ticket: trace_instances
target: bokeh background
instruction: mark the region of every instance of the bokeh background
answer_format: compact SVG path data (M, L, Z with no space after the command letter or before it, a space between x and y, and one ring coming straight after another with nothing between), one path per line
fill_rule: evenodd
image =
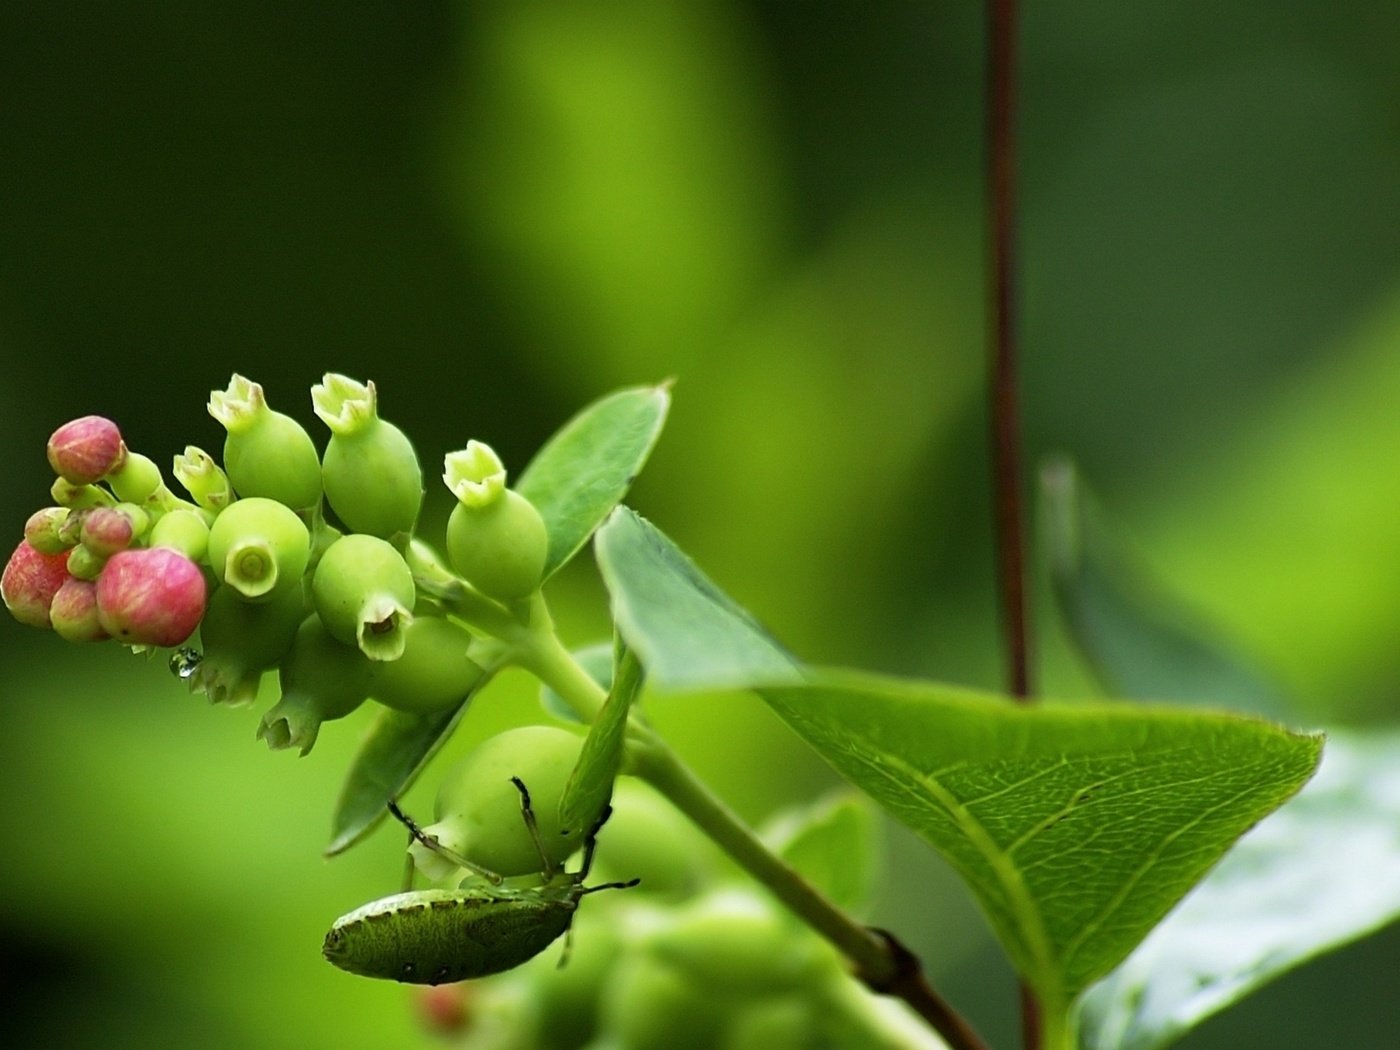
M329 369L378 382L384 414L411 432L428 467L472 436L489 440L515 468L581 403L616 386L677 377L670 427L631 500L804 658L992 686L998 682L982 390L981 15L976 4L780 2L185 4L170 2L7 4L0 12L0 517L17 541L24 516L47 500L43 441L60 421L93 411L119 419L132 445L164 463L187 444L222 444L203 403L236 370L263 383L275 405L313 424L306 388ZM1023 80L1024 405L1030 458L1068 451L1158 576L1291 691L1303 725L1394 721L1400 672L1400 6L1368 0L1133 4L1027 4ZM330 726L308 759L265 753L252 711L208 710L154 662L105 646L83 651L5 620L0 626L0 928L7 1031L49 1047L420 1047L405 991L341 975L319 959L320 936L335 914L397 886L399 837L386 834L333 863L319 857L337 787L363 721ZM1392 1045L1400 939L1390 933L1295 974L1192 1036L1185 1047ZM892 828L883 914L921 952L935 980L1001 1048L1014 1045L1014 984L962 889L918 844ZM709 779L752 820L830 787L832 776L753 699L658 698L653 716ZM604 598L584 558L553 586L565 635L582 645L604 635ZM478 704L453 751L500 725L538 717L529 683L512 677ZM1095 688L1064 645L1042 596L1039 664L1046 691L1075 695Z

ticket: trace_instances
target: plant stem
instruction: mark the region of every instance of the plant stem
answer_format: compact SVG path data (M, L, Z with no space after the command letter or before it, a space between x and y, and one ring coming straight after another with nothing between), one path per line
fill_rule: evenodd
M654 732L635 720L629 727L629 760L634 773L650 783L778 899L836 947L854 964L856 975L872 989L904 1000L955 1050L987 1050L968 1023L935 993L923 976L917 959L889 935L866 927L840 909L766 847L732 810L716 796ZM606 699L606 693L576 662L548 627L548 614L541 608L528 633L517 644L516 661L557 692L580 716L591 722Z
M989 214L990 392L999 581L1007 657L1006 678L1011 695L1025 703L1031 699L1030 644L1025 579L1024 515L1022 505L1020 432L1017 393L1015 129L1018 10L1016 0L988 0L986 85L987 119L987 189ZM1049 1025L1061 1023L1060 1017L1046 1017L1031 988L1022 981L1019 992L1024 1050L1052 1050L1061 1040L1053 1040Z

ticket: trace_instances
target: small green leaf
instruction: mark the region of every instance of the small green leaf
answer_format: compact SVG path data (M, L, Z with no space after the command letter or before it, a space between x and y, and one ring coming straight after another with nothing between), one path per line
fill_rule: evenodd
M613 670L614 643L604 641L573 651L572 656L590 678L605 690L609 689ZM546 684L540 683L540 701L547 713L561 720L576 723L583 721L555 690Z
M664 534L627 507L618 507L598 532L595 549L600 571L611 595L614 619L625 640L637 651L653 683L662 689L685 690L752 687L757 685L801 681L800 665L752 617L715 586Z
M1277 688L1238 655L1207 635L1201 624L1159 588L1121 543L1117 543L1067 460L1049 463L1042 471L1042 525L1045 532L1056 602L1072 637L1105 687L1114 695L1177 701L1232 708L1280 719L1289 706Z
M1094 703L1018 705L995 695L928 683L834 674L804 687L763 688L763 697L843 774L945 855L970 885L1008 954L1048 1010L1065 1010L1081 990L1117 965L1247 829L1297 791L1316 767L1322 741L1250 719L1191 710Z
M809 805L779 814L764 827L763 837L766 843L791 866L839 906L847 910L859 912L868 906L875 888L878 872L878 830L876 814L865 796L842 792Z
M546 578L573 557L608 514L618 504L645 463L663 427L670 401L668 382L657 386L622 389L588 405L550 438L519 477L515 489L531 501L540 512L548 531L549 546L544 573Z
M417 715L384 708L377 715L344 781L333 818L331 840L323 853L329 857L339 854L363 839L385 815L387 803L404 792L457 725L470 703L471 698L491 676L487 675L457 707L427 715Z
M585 738L576 766L571 773L560 801L560 828L566 834L574 830L589 831L583 823L594 821L610 802L614 783L621 768L630 706L640 690L643 679L641 666L628 648L620 642L617 646L611 687L607 699Z
M1251 831L1117 970L1087 992L1082 1004L1082 1045L1088 1050L1154 1050L1170 1043L1203 1020L1308 959L1366 935L1400 916L1400 733L1375 738L1330 734L1320 771L1295 800Z

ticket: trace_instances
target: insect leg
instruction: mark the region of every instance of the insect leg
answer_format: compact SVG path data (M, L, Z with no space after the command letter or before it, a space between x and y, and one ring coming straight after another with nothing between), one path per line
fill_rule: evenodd
M387 804L390 813L407 828L412 839L456 865L463 868L494 885L499 885L504 881L504 877L471 861L455 851L441 844L436 837L426 834L412 818L408 817L398 806L395 800L390 799Z
M537 821L533 809L528 789L519 777L511 777L511 781L521 795L522 818L539 855L542 866L541 871L546 878L554 876L555 866L549 858L541 838Z

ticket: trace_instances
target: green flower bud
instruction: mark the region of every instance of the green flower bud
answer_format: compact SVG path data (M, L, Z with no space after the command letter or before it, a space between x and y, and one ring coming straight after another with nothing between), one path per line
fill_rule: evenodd
M78 544L70 551L67 566L69 574L78 579L90 581L96 580L99 576L108 559L109 555L101 554L82 544Z
M321 497L320 461L311 437L295 419L269 408L262 386L234 373L226 390L211 392L208 411L228 432L224 447L224 467L235 491L242 497L263 497L275 500L295 510L301 510L318 505Z
M304 616L304 599L301 586L279 589L264 603L249 603L237 590L223 585L214 591L200 626L203 655L189 682L190 691L203 694L213 703L243 706L255 701L262 674L277 665L288 653Z
M50 492L56 504L69 509L78 510L93 506L114 506L117 501L108 491L92 484L76 485L60 477L52 484Z
M362 384L338 374L328 372L312 390L313 409L332 432L324 457L322 476L326 497L336 515L350 530L389 539L400 533L411 533L423 499L422 475L414 448L402 430L378 417L375 383Z
M721 1045L722 1050L805 1050L823 1044L812 1002L803 995L793 994L762 1000L742 1008L731 1020L729 1029Z
M549 864L559 866L582 845L584 831L563 835L559 817L559 805L582 746L581 738L562 729L538 725L508 730L486 740L449 770L440 787L436 808L437 823L422 829L450 849L488 870L504 876L540 874L543 860L522 816L522 799L511 778L519 778L529 791L541 841ZM416 842L409 849L418 868L431 878L442 878L453 871L449 861Z
M447 526L447 553L455 570L485 595L502 600L522 599L535 591L541 583L548 547L547 529L538 511L526 498L505 487L506 474L497 455L488 446L473 440L462 450L445 457L444 481L458 500Z
M24 537L31 547L40 553L50 555L57 554L72 547L76 541L68 533L65 527L72 513L65 507L48 507L35 512L27 521L24 528Z
M436 713L459 703L484 676L485 671L466 654L472 636L458 624L437 616L416 615L404 631L404 653L396 660L383 664L376 676L372 697L384 705L407 713L422 714Z
M135 504L143 504L155 496L164 486L160 470L153 460L138 453L128 452L121 465L107 475L106 481L120 501Z
M207 452L193 445L187 446L183 454L175 456L173 464L173 474L201 508L217 514L233 502L234 496L231 484L227 474Z
M282 662L279 673L283 698L262 717L257 734L273 750L295 748L304 756L313 748L322 722L344 717L360 706L367 697L376 666L357 649L338 642L315 615L302 621L290 651Z
M149 531L147 539L149 547L163 547L179 551L191 560L197 562L204 562L207 557L210 527L205 518L200 512L186 509L176 509L161 515Z
M415 590L411 570L397 550L385 540L361 533L341 537L326 550L314 572L312 590L315 607L330 634L345 645L357 645L371 660L395 661L404 653L406 628L413 618L410 611L415 603Z
M306 570L310 555L310 534L302 520L287 505L266 497L246 497L235 502L216 518L209 532L208 557L216 577L250 601L266 600L276 588L296 588Z

